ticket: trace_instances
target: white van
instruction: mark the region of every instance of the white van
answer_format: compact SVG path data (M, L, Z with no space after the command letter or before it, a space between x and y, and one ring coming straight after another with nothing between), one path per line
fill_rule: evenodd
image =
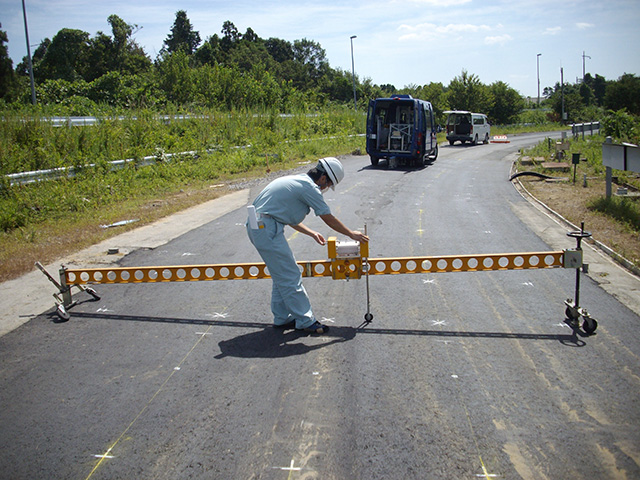
M466 111L444 111L448 115L446 127L446 137L450 145L454 145L455 141L459 141L463 144L469 142L474 145L480 142L489 143L490 135L490 125L486 115L478 113L473 113Z

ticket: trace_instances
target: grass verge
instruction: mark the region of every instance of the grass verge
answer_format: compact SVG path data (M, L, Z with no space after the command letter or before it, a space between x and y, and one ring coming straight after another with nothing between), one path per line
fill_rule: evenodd
M602 164L602 145L605 137L595 136L584 140L570 140L570 149L567 156L569 166L573 153L580 153L581 163L576 167L575 180L573 166L562 169L547 141L524 151L517 165L517 171L531 171L544 174L553 178L544 180L539 178L523 176L519 177L523 185L532 195L576 226L585 221L585 229L593 234L593 238L611 248L640 269L640 197L616 197L606 198L605 169ZM640 176L631 172L614 171L614 177L618 183L613 185L613 193L617 191L617 186L626 186L632 191L640 188Z

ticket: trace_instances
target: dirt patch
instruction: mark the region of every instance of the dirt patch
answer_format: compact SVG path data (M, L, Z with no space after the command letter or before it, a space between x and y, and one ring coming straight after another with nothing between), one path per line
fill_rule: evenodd
M593 210L588 207L590 201L605 195L606 189L606 184L604 180L599 178L587 178L587 187L584 187L582 178L573 183L572 178L568 181L548 181L530 177L520 177L522 184L533 196L576 226L580 226L581 221L585 223L585 230L593 233L593 238L606 245L640 268L640 234L629 225L624 224L604 214ZM617 190L615 184L613 190Z

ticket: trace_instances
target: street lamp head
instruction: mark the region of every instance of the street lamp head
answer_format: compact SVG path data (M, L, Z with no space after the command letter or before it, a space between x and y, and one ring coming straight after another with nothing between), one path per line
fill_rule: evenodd
M358 37L355 35L351 36L350 39L353 39Z

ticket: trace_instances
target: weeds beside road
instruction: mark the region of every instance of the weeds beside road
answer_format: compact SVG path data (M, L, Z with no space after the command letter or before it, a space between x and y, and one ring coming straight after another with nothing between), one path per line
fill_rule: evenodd
M187 156L148 167L138 168L135 163L115 173L103 168L81 169L75 178L10 187L0 187L0 281L6 281L32 270L35 260L48 263L117 234L143 225L186 208L223 195L239 180L263 177L268 172L294 168L322 157L364 152L364 138L353 134L363 130L363 118L345 112L342 117L336 111L331 117L333 123L318 117L296 120L298 142L287 142L288 133L265 140L265 131L275 125L254 128L257 137L245 141L261 146L244 149L228 149L210 155ZM585 170L589 179L587 188L571 184L566 173L567 182L551 183L522 179L527 189L544 203L575 224L584 221L596 239L608 245L636 265L640 265L640 227L624 220L615 220L590 206L604 194L604 170L598 162L597 150L601 148L601 141L595 140L590 146L579 144L571 146L582 150L588 161L579 166L579 180ZM548 147L543 143L526 154L548 158ZM113 229L100 226L133 219L138 221ZM544 171L540 166L519 166L520 170L533 168ZM493 136L512 132L494 129ZM185 149L193 149L193 143L179 146ZM191 131L187 128L181 134L189 136ZM624 178L632 183L640 179ZM444 134L439 134L439 141L444 141ZM82 135L80 128L74 134ZM142 156L149 152L140 150Z
M570 149L567 156L570 166L572 153L580 153L583 159L577 167L575 184L572 165L564 171L546 168L543 163L551 162L547 167L556 167L554 153L544 142L537 146L525 151L517 166L517 171L530 171L545 174L555 178L545 180L534 177L523 176L519 177L523 185L533 196L573 224L579 226L581 222L585 222L585 229L593 234L594 239L606 245L640 269L640 197L630 195L626 197L614 196L610 199L606 199L605 169L602 164L602 144L605 138L598 135L584 139L570 140ZM615 194L618 186L626 185L633 195L635 189L640 190L640 176L631 172L613 171L618 184L612 186Z

